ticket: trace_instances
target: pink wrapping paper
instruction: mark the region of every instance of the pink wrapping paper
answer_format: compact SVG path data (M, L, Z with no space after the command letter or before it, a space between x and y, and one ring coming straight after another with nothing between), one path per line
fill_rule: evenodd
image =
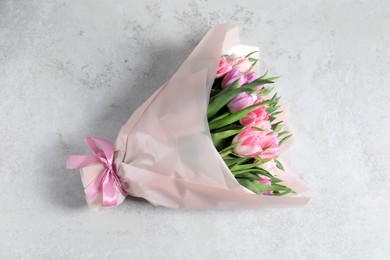
M305 205L310 199L296 195L289 195L281 197L255 194L238 183L216 150L211 139L206 113L210 91L215 77L221 54L243 51L248 46L239 46L238 28L228 30L227 25L218 25L210 30L170 80L158 89L142 106L137 109L127 122L120 130L114 145L115 151L115 163L120 179L129 195L143 198L155 205L173 208L195 208L199 209L214 208L252 208L275 207L295 207ZM307 189L292 173L285 163L285 171L278 172L278 178L283 180L283 184L300 193ZM85 188L101 170L99 165L92 165L81 169L83 184ZM90 204L94 207L99 207L102 198L98 197ZM122 203L125 197L117 191L117 204Z

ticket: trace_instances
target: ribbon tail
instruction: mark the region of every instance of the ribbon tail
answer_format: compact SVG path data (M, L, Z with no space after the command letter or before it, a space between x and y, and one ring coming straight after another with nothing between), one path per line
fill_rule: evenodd
M118 203L117 202L116 185L113 174L115 174L115 173L108 171L105 175L102 181L102 206L114 206Z

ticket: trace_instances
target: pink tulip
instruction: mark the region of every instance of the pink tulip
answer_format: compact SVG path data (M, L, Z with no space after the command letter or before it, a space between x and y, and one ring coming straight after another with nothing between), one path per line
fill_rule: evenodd
M226 75L233 67L227 60L225 56L222 56L220 61L219 64L216 76L216 78L220 78Z
M235 68L236 68L242 72L247 72L250 68L252 66L252 62L251 62L245 57L232 54L226 57L227 61Z
M237 80L239 79L239 87L246 83L245 75L238 69L237 68L233 68L226 74L221 83L221 87L224 88L232 84Z
M226 56L225 56L227 61L233 66L236 65L237 62L236 61L241 57L243 56L239 56L235 54L231 54Z
M245 92L242 92L232 99L227 105L230 111L234 113L235 112L239 111L249 106L253 105L256 100L256 96Z
M256 81L257 77L255 73L256 72L250 72L245 75L246 83L246 84L248 83L252 83L255 79ZM264 86L263 85L259 85L253 88L253 91L254 89L257 96L259 92Z
M245 84L251 83L252 82L256 79L256 75L255 72L250 72L246 74L242 72L238 69L237 68L233 68L227 73L223 79L221 84L222 88L224 88L232 84L237 80L240 79L239 86L239 87Z
M253 82L256 78L257 79L256 73L253 71L250 72L245 75L245 78L246 84L249 83ZM256 88L258 87L254 88L257 90Z
M269 160L276 157L279 153L279 145L278 147L279 140L276 134L271 133L262 138L262 148L264 149L259 155L262 160Z
M254 125L252 126L257 128L260 129L266 133L264 134L268 134L272 132L271 126L271 122L268 120L265 120L258 122Z
M269 177L265 176L261 176L260 179L256 180L259 182L263 184L268 186L272 185L272 184Z
M276 156L279 152L278 143L279 141L276 135L272 133L267 133L267 131L264 131L247 126L237 135L233 139L232 143L237 143L234 149L235 155L242 157L252 157L259 156L263 160L267 160L272 158Z
M248 113L247 115L240 119L240 121L241 125L246 126L251 126L255 125L260 122L266 120L268 120L269 116L267 112L266 111L266 107L264 106L259 106ZM257 102L253 103L256 104L263 101L262 100L261 98L255 101Z

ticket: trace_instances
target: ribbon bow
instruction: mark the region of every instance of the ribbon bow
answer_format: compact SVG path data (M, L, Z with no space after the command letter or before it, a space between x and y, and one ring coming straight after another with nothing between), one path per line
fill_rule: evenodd
M90 183L86 185L84 190L89 203L92 203L101 193L101 204L103 207L108 206L113 206L117 205L117 188L125 197L128 193L123 186L117 174L115 165L113 161L114 157L114 147L107 139L92 137L87 137L84 141L92 152L94 156L82 155L70 155L67 160L67 169L75 169L82 168L95 163L100 163L104 165L104 170L93 179Z

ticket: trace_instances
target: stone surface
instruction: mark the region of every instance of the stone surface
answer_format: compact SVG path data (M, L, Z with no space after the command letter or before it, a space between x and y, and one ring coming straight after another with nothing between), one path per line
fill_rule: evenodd
M181 0L167 1L14 1L0 0L0 169L0 259L7 259L319 259L389 259L390 179L390 101L390 1L384 1L185 1ZM85 205L79 173L65 170L66 155L88 152L81 140L86 136L101 136L113 141L120 127L140 104L170 77L211 26L223 21L240 26L242 43L261 47L262 69L283 76L276 85L280 93L291 102L290 125L295 137L295 143L291 150L293 170L312 188L308 193L312 200L306 207L298 209L232 210L216 211L173 210L154 206L131 198L119 207L94 213Z

